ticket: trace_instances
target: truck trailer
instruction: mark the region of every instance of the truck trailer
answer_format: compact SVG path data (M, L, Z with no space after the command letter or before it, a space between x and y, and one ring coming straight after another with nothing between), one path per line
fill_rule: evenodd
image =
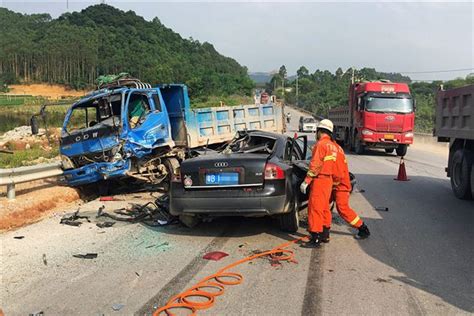
M436 101L436 120L434 134L437 138L439 142L449 142L449 152L448 165L445 169L450 180L452 189L456 197L463 199L470 199L474 197L474 85L471 85L447 90L440 89L437 94Z
M284 132L283 107L273 103L191 109L187 86L180 84L168 84L152 87L135 79L127 79L94 91L71 106L66 115L62 128L60 140L60 151L65 179L70 186L83 186L105 180L128 177L154 184L169 183L174 173L178 172L181 161L200 152L204 152L232 140L238 131L247 130L260 130L278 132Z
M394 83L387 80L367 81L351 83L349 87L349 96L348 105L330 109L328 117L334 124L336 140L353 150L358 154L363 154L366 148L383 148L387 153L391 153L395 150L398 156L402 156L406 154L408 146L413 143L414 134L415 102L411 95L408 85L404 83Z

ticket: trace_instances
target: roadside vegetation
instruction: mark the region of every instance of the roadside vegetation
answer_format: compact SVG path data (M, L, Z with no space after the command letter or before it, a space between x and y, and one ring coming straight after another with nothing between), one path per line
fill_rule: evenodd
M131 11L125 12L108 5L101 4L88 7L80 12L66 13L53 20L49 14L37 14L27 15L0 8L0 83L5 84L36 82L63 84L78 89L94 87L96 78L103 74L115 74L125 71L145 82L152 84L174 82L187 84L192 97L215 95L226 96L234 94L249 96L254 85L247 73L247 69L239 64L233 59L219 54L211 44L190 39L184 39L177 33L163 25L158 18L148 21Z
M297 72L298 82L298 99L296 96L296 76L287 78L286 69L283 65L279 72L273 76L270 82L266 84L266 89L281 98L284 98L287 103L295 105L321 116L327 116L329 108L347 105L348 88L352 78L352 69L343 70L339 67L334 74L329 71L316 70L313 74L304 66L299 68ZM373 80L386 79L395 82L404 82L409 84L412 93L417 103L417 109L415 123L416 132L422 132L431 133L433 128L435 111L435 95L441 84L443 84L445 89L471 84L474 84L474 75L449 81L418 82L412 81L410 77L397 73L388 73L378 72L372 68L364 68L353 71L355 80Z
M3 153L0 152L0 168L12 168L39 163L43 163L59 155L59 148L58 144L53 144L52 143L53 147L49 149L45 149L39 144L33 144L30 149L15 150L14 146L6 146L13 151L13 154Z

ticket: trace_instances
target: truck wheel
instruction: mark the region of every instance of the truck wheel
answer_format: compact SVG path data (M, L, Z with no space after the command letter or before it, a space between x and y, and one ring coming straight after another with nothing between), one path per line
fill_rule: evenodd
M297 232L297 231L299 227L299 204L296 197L294 197L289 207L289 212L281 215L279 217L279 225L280 229L286 232L290 232L292 233Z
M385 152L388 154L390 154L394 152L394 148L385 148Z
M471 163L471 173L470 178L471 194L471 198L474 199L474 161L472 165Z
M355 137L355 144L354 149L356 154L360 155L364 153L365 151L365 147L362 143L360 139L356 134Z
M451 168L451 184L453 192L456 197L460 199L469 199L472 197L471 186L471 182L473 165L473 161L472 154L468 151L462 149L458 149L453 156Z
M408 147L407 145L400 145L396 148L396 152L398 156L402 156L402 157L406 155Z

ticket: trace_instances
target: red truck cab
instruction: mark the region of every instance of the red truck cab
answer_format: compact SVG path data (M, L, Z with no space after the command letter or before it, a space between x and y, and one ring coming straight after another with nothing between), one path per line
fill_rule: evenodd
M415 102L411 95L408 85L404 83L393 83L385 80L372 82L358 82L350 84L348 107L333 108L329 112L329 118L334 122L336 139L353 149L356 153L361 154L368 148L383 148L388 154L395 150L399 156L404 156L409 145L413 143L414 118Z

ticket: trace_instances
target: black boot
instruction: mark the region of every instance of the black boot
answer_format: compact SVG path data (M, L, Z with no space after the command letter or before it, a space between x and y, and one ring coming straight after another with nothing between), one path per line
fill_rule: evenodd
M320 247L321 241L320 233L314 233L310 232L310 240L307 242L301 245L301 247L306 248L316 248Z
M366 226L364 222L359 228L359 229L358 233L354 236L356 239L365 239L369 237L370 236L370 232L367 226Z
M325 243L329 243L330 239L330 227L323 226L323 231L321 235L321 242Z

